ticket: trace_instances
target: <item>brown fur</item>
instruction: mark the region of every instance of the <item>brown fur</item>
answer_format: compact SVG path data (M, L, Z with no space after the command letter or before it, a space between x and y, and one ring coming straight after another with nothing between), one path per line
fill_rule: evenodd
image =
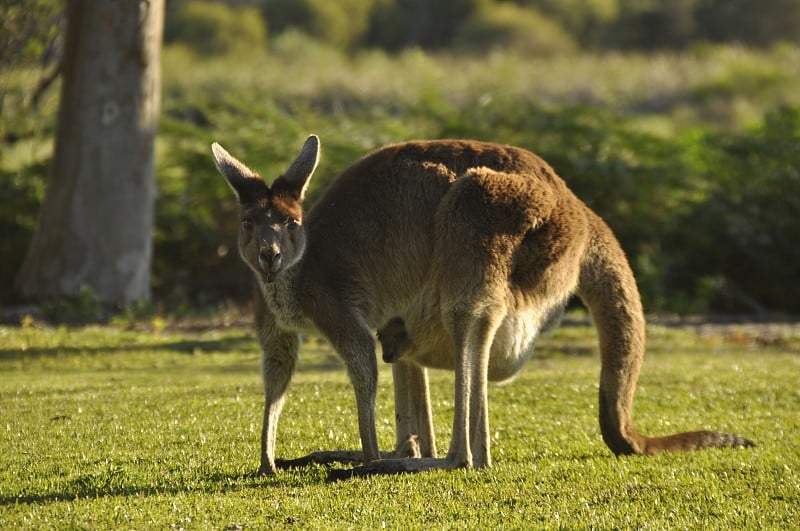
M576 293L588 307L598 328L601 355L600 422L603 438L614 454L646 454L721 446L753 446L751 440L714 432L691 432L650 439L638 433L631 418L632 401L644 350L644 320L636 284L624 254L607 225L573 194L545 161L521 148L469 141L411 142L382 148L352 165L336 179L305 218L301 208L304 192L319 157L319 141L312 136L285 174L271 186L217 145L213 147L215 163L239 196L243 222L239 238L240 253L254 273L259 285L256 318L263 354L263 374L266 400L260 473L275 472L275 433L285 391L294 369L300 331L312 327L327 337L344 361L355 391L364 464L359 474L491 465L486 382L506 380L516 375L532 353L539 332L555 323L569 297ZM373 330L384 323L379 333L386 361L393 361L397 434L396 456L407 455L410 435L422 460L379 459L374 414L377 373ZM426 367L448 368L456 372L454 435L446 458L436 459Z

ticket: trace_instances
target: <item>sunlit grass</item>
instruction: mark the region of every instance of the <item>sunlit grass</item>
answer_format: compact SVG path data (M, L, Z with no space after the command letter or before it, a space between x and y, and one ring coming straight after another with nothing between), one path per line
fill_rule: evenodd
M226 328L198 333L127 331L109 327L39 328L29 323L25 328L0 328L0 527L161 528L253 528L295 526L314 528L488 528L492 527L789 528L800 518L799 392L800 346L796 333L763 347L743 333L704 334L651 325L650 344L634 409L639 428L650 435L705 427L734 431L757 440L759 448L639 458L614 458L602 443L596 419L598 361L592 328L568 325L542 341L538 353L514 383L489 389L494 466L490 470L441 472L408 476L376 477L326 485L326 467L281 472L273 478L255 479L262 403L256 346L248 330ZM292 384L279 431L278 455L292 458L313 450L358 447L353 395L340 361L324 342L311 337L304 343L299 368ZM435 370L430 380L439 453L446 452L452 412L452 374ZM390 370L382 364L377 416L380 445L389 449L394 437Z

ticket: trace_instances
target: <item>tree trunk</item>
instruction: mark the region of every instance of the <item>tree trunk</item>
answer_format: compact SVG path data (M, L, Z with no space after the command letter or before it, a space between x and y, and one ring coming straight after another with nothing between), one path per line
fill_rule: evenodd
M149 299L155 190L154 145L160 100L160 51L163 27L164 0L118 1L68 0L63 79L54 154L49 172L46 193L30 248L15 280L15 290L26 299L42 299L74 295L86 286L104 303L119 303Z

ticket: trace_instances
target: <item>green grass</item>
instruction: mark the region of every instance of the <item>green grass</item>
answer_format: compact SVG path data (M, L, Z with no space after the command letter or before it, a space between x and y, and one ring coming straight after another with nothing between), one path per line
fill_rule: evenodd
M256 479L261 406L258 351L249 331L232 327L195 333L122 330L113 327L41 328L31 326L0 329L0 528L230 528L495 528L792 528L800 519L800 390L800 340L797 333L762 342L742 331L708 336L651 325L649 352L638 389L635 413L640 430L652 434L707 427L735 431L758 441L754 450L724 450L646 458L614 458L602 443L596 419L597 360L592 329L567 326L543 341L537 355L513 384L490 388L494 467L488 470L440 472L325 483L326 467L317 466ZM312 338L305 343L279 429L278 455L291 458L318 449L358 448L353 396L341 364L325 343ZM432 397L440 453L446 452L452 415L452 374L432 373ZM377 412L379 440L385 450L394 442L390 370L382 365Z

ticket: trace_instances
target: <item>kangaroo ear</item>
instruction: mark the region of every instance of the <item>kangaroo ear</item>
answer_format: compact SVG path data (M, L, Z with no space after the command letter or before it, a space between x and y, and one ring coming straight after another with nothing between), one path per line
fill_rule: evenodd
M312 134L307 139L296 158L291 164L283 176L283 180L292 188L292 191L299 201L303 199L310 180L318 164L320 156L320 142L318 137Z
M250 187L253 179L260 179L256 173L251 170L243 163L231 155L221 146L217 143L213 143L211 147L212 151L212 157L219 172L224 176L236 195L241 200L243 196Z

